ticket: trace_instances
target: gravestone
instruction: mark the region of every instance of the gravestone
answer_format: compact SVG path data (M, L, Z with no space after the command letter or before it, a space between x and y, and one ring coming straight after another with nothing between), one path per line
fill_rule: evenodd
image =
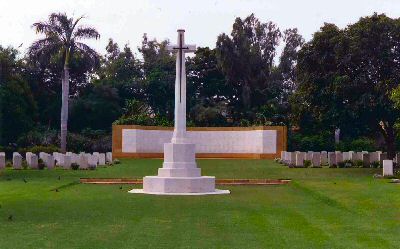
M383 161L387 159L387 153L379 153L379 161L381 165L383 165Z
M391 160L383 160L383 176L393 176L393 161Z
M339 151L336 151L335 153L336 161L336 165L338 165L338 164L343 162L343 153Z
M400 163L399 159L400 161L400 154L398 153L396 153L395 160L395 161L398 165Z
M326 151L322 151L321 154L321 165L327 165L328 163L328 156Z
M98 163L98 159L97 154L92 155L88 154L87 156L88 162L88 166L91 168L96 168Z
M22 159L23 159L21 155L17 152L14 152L13 155L13 168L16 169L22 169Z
M48 169L54 169L55 165L55 160L53 156L54 155L46 154L45 157L44 163Z
M350 160L353 162L357 161L357 152L351 151L349 152L350 156Z
M328 162L329 166L332 166L337 165L336 162L336 156L335 152L328 152Z
M357 160L362 161L363 156L363 152L357 152Z
M6 159L5 154L4 152L0 152L0 169L4 169L6 165Z
M92 160L96 160L96 167L99 163L99 157L100 153L98 152L93 152L94 159Z
M305 160L312 161L313 153L313 151L308 151L305 156Z
M59 165L64 169L70 169L71 167L71 155L72 154L68 155L61 154L59 158L60 162Z
M112 153L113 152L107 152L106 155L106 162L111 163L113 162Z
M100 153L98 156L98 163L101 167L102 166L106 165L106 154L104 153Z
M350 152L343 152L343 161L347 161L351 160L350 156Z
M82 169L88 169L88 158L86 154L82 153L78 156L78 160L79 168Z
M296 153L296 157L295 166L298 167L302 167L304 166L304 162L306 154L305 152L298 152Z
M373 152L369 153L370 157L370 161L371 163L375 162L379 162L379 152Z
M30 152L27 152L26 155L26 160L29 167L33 169L38 169L38 159L37 155Z
M289 166L295 166L296 164L296 152L290 152L290 155Z
M143 190L134 189L128 192L133 193L155 194L164 195L193 195L216 194L229 194L230 192L226 190L215 190L215 177L207 176L201 176L201 169L197 167L195 159L195 144L191 143L187 136L186 125L186 80L185 57L185 53L190 52L195 52L197 48L193 45L187 45L184 41L184 30L178 30L178 44L166 47L169 51L176 52L176 70L175 91L174 132L170 143L164 144L164 160L163 167L158 169L158 176L147 176L143 178Z
M370 161L370 157L369 153L363 153L362 158L363 163L363 167L368 168L369 168L371 163Z
M321 165L321 157L320 152L313 152L312 155L312 165L315 167L320 167Z

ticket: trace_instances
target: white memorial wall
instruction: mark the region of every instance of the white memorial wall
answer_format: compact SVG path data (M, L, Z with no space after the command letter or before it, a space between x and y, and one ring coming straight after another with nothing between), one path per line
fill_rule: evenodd
M238 130L223 130L211 129L209 130L188 130L187 135L190 143L196 143L196 153L202 153L211 154L215 153L222 154L275 154L280 153L282 144L278 142L280 138L277 130L270 129ZM170 143L173 134L173 130L166 130L131 128L121 129L121 153L163 153L163 149L164 143Z

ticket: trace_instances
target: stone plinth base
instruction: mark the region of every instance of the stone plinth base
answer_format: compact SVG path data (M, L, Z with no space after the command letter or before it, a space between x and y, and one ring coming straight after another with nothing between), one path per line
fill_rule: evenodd
M201 176L201 170L197 166L195 160L195 145L188 143L166 143L164 146L164 160L163 167L158 170L158 176L147 176L143 178L143 190L134 189L128 192L133 193L137 193L161 195L198 195L221 194L230 194L228 190L224 191L215 189L215 177L207 176Z
M215 191L211 192L193 193L175 193L157 192L146 192L142 189L133 189L127 192L130 192L128 193L139 194L160 195L167 195L186 196L190 196L209 195L217 195L226 194L230 194L230 191L228 190L223 190L215 189Z
M147 176L143 178L143 188L144 192L155 192L178 193L192 193L211 192L215 191L215 177L204 176L202 177L169 177L151 176Z

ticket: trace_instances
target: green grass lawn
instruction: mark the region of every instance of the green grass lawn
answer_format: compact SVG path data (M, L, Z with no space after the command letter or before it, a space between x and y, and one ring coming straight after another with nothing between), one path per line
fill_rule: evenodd
M290 184L275 186L219 186L231 190L231 195L213 196L156 196L127 194L128 190L141 186L123 185L122 191L119 185L90 185L78 184L79 177L141 177L145 175L155 175L162 160L122 160L121 164L92 171L68 171L59 169L51 171L17 170L8 169L0 173L0 249L35 248L108 248L302 248L400 248L400 185L390 184L385 179L377 180L371 176L379 170L369 169L291 169L267 160L198 160L204 175L214 175L218 178L289 178L293 180ZM14 218L9 221L10 214Z

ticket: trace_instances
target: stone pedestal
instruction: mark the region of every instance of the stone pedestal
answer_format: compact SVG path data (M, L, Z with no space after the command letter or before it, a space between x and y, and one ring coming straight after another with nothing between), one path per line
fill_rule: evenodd
M215 190L215 177L209 176L201 176L201 169L197 167L195 160L195 144L187 143L166 143L164 146L164 160L163 167L158 169L158 176L147 176L143 178L143 189L134 189L128 192L133 193L138 193L164 195L196 195L219 194L228 194L229 190Z

